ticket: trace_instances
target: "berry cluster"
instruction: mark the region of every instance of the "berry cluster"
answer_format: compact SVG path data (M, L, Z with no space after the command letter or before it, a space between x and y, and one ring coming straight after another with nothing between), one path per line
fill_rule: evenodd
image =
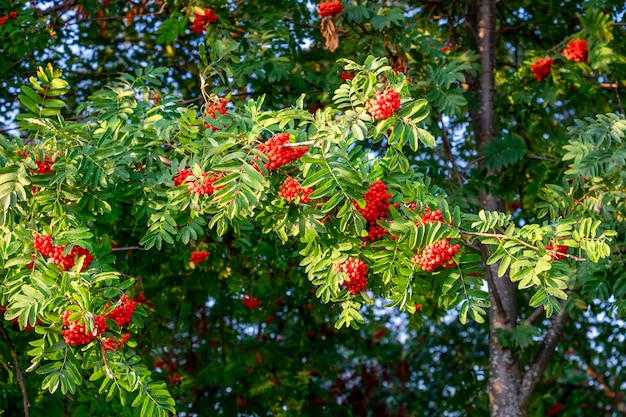
M246 307L250 309L254 309L260 306L262 304L261 303L256 297L252 297L248 295L247 295L242 298L242 302Z
M174 177L174 182L175 186L181 185L182 184L186 182L187 177L192 176L194 174L190 171L192 170L184 169L183 170L179 170L177 176Z
M356 74L343 71L339 74L339 77L344 81L346 81L354 78Z
M205 8L202 14L195 13L193 22L189 29L196 34L203 34L206 30L206 24L214 24L218 21L218 16L214 13L212 9L208 8Z
M126 344L130 337L130 333L125 333L119 341L112 338L103 338L102 341L102 349L105 351L112 350L119 351L124 344Z
M546 245L545 248L546 250L550 251L550 255L551 255L553 259L555 259L559 260L564 259L567 257L566 255L568 251L568 247L564 245L556 245L556 249L553 245Z
M363 242L369 241L368 240L372 242L382 239L384 235L388 233L389 232L375 222L371 222L370 224L369 222L368 236L363 238Z
M209 195L224 187L214 187L213 184L218 180L224 177L224 174L206 173L206 171L198 181L192 182L188 184L188 188L191 193L201 196L202 195Z
M45 156L43 161L42 161L38 159L35 161L37 166L37 174L50 174L55 172L51 169L51 167L54 163L53 161L49 156Z
M228 112L226 108L228 101L223 98L217 98L216 100L211 102L207 104L206 115L214 119L216 118L216 114L220 114L224 115ZM210 128L215 131L219 130L220 128L214 126L207 122L204 122L204 125L208 128Z
M207 251L192 251L190 259L190 262L192 262L196 264L204 262L208 257L211 253Z
M539 81L541 81L550 75L550 69L554 62L552 58L549 57L544 59L539 58L535 62L530 68L530 70L533 74L534 78L535 78Z
M268 170L275 170L293 161L298 159L309 150L309 146L283 146L290 141L290 135L287 133L283 133L272 136L267 142L258 145L258 149L265 154L269 161L265 165ZM254 159L259 159L256 155Z
M447 239L442 239L425 247L421 255L416 255L412 258L412 262L419 264L424 271L430 272L441 266L448 269L456 264L456 262L453 258L460 248L460 244L451 245Z
M128 294L124 294L114 308L110 312L106 314L106 318L110 319L114 321L121 327L129 323L134 312L136 308L137 302L133 300L131 300ZM109 308L108 306L105 309L106 312Z
M289 177L285 179L283 184L279 186L279 190L278 196L283 198L289 202L291 202L297 199L302 203L308 203L310 200L309 195L314 191L310 188L302 188L298 181Z
M442 216L442 211L440 210L431 211L429 207L428 206L424 209L425 213L425 214L421 216L421 219L423 223L434 223L436 222L445 223Z
M16 20L17 18L17 12L15 11L13 11L9 13L0 17L0 26L4 26L4 25L9 19Z
M339 0L335 0L333 1L324 1L318 4L318 10L321 18L335 16L343 12L344 10L343 6Z
M372 223L376 224L376 221L380 219L385 219L389 213L390 208L389 207L391 195L388 191L386 185L380 180L377 181L372 183L371 182L369 190L365 193L364 198L366 204L364 208L360 208L357 204L357 209L368 223Z
M340 270L348 276L348 280L344 280L343 284L352 294L356 294L361 291L364 291L367 287L367 277L368 267L363 261L357 258L350 258L342 264L334 266L336 271Z
M91 332L87 333L85 324L80 324L80 319L73 321L68 321L72 313L66 309L60 316L63 322L65 328L61 332L65 342L69 345L80 345L89 343L97 336L105 332L106 330L106 322L104 317L100 316L94 316L94 326Z
M391 88L388 88L383 91L377 91L375 97L371 99L367 105L368 110L374 119L381 120L389 118L393 113L399 109L401 102L399 93Z
M576 62L581 62L588 63L588 45L586 40L582 39L583 40L571 40L563 51L565 58L571 61Z
M85 270L90 264L94 258L87 249L77 246L73 246L71 250L65 256L64 253L67 245L59 246L52 245L52 240L50 235L46 235L42 236L36 233L33 238L34 249L43 256L50 258L57 267L62 270L68 270L74 267L76 259L85 256L81 271Z

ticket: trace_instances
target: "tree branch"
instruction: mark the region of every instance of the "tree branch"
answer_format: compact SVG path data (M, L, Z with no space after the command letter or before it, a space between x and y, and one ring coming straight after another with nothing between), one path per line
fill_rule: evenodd
M626 403L620 400L620 397L617 392L608 385L605 380L604 375L596 370L588 361L587 366L586 374L596 381L602 385L602 389L606 397L614 403L618 410L622 415L626 416Z
M529 326L531 326L535 324L535 322L545 314L545 309L542 307L538 307L528 316L524 322L524 325Z
M16 376L22 395L24 410L24 417L30 417L30 406L27 391L25 386L23 374L21 368L19 364L19 360L17 352L10 338L3 325L4 320L0 318L0 332L8 345L13 362L15 370Z
M524 373L519 391L520 399L520 409L527 409L532 393L552 356L562 334L569 317L568 313L564 309L564 302L560 303L563 311L555 316L546 332L545 336L533 361L526 372Z

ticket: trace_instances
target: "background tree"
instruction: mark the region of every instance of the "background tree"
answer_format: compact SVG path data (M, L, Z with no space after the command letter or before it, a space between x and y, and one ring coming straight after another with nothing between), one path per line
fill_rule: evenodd
M474 2L344 2L340 14L321 18L315 6L300 2L64 2L56 4L13 2L3 5L2 50L10 59L3 61L3 105L6 121L1 185L5 227L2 253L5 271L2 302L21 327L36 326L35 333L18 332L5 322L6 404L0 408L15 413L15 399L21 398L18 361L28 362L28 343L61 326L60 314L69 302L20 304L19 295L40 301L45 286L35 285L35 294L20 288L27 282L29 258L15 255L33 249L32 231L55 236L54 244L87 247L94 253L99 302L115 302L123 291L133 293L147 312L148 324L141 330L141 307L133 316L131 344L150 367L154 359L158 380L166 380L180 410L203 415L318 413L341 415L348 405L356 415L486 414L485 378L489 378L491 415L554 415L572 410L597 416L597 408L623 414L620 369L606 370L619 356L616 315L623 314L624 280L620 261L622 234L615 239L612 260L598 266L566 259L567 303L542 296L518 274L498 278L512 261L494 239L495 255L480 247L472 234L448 235L466 243L457 261L467 268L464 280L479 291L483 277L489 284L490 317L489 362L482 327L468 324L462 331L446 310L458 301L415 288L413 304L420 312L395 319L378 306L360 309L367 323L359 332L333 329L341 308L318 303L302 268L298 242L273 240L262 230L274 228L281 212L288 223L301 214L284 202L267 205L255 226L244 221L224 235L227 224L199 198L188 203L190 189L184 186L168 191L179 168L189 168L195 176L216 164L205 140L227 140L237 132L253 143L265 129L287 128L303 137L316 131L287 120L308 120L302 111L263 114L255 119L256 104L245 102L265 94L262 111L297 105L301 92L307 94L300 106L313 109L354 96L338 86L359 86L371 96L377 80L341 80L359 72L335 61L342 56L362 63L367 55L386 56L397 75L403 99L425 97L431 110L414 141L436 139L436 147L403 148L401 159L441 187L413 192L418 201L447 210L437 195L469 214L483 209L506 211L517 226L564 218L590 219L575 230L590 236L594 218L604 221L603 229L621 230L624 119L606 116L575 123L574 119L602 113L623 112L619 94L624 82L623 25L615 24L625 12L620 2L545 4ZM76 401L45 394L35 372L26 373L32 411L56 409L68 415L111 415L111 399L130 387L83 380L79 390L69 388L81 381L70 368L68 382L59 374L59 390ZM598 257L598 250L563 226L568 238L546 229L521 236L536 249L523 255L537 266L541 255L557 270L566 244ZM396 124L352 124L354 135L378 138L393 126L385 141L359 141L372 156L390 155L394 140L407 141ZM72 352L61 343L49 345L51 364L39 368L44 387L51 388L56 352ZM354 198L390 166L370 170L364 166ZM172 208L170 204L200 204L205 215L193 216ZM26 75L38 76L43 92L32 85L16 100ZM382 260L371 250L363 258L373 271ZM175 107L201 103L206 128L194 107L177 111ZM50 61L64 70L63 81L43 64ZM388 178L398 200L402 177ZM506 228L486 228L471 233L506 234ZM496 216L474 221L504 225L505 219ZM110 268L136 280L116 282ZM582 46L568 46L572 39L587 41L586 60ZM138 70L148 64L167 67L167 71ZM18 119L20 138L11 119L19 111L27 115ZM544 320L545 311L528 305L562 311ZM118 73L138 71L115 86ZM316 129L331 115L317 112ZM279 180L260 188L278 193ZM118 414L132 414L128 405L117 404ZM480 313L468 304L465 311L480 321ZM152 407L144 394L137 410ZM443 284L450 272L442 272L434 280ZM232 102L225 108L211 92ZM221 123L229 126L223 134L212 130ZM474 342L463 349L459 335ZM50 270L40 258L36 271ZM482 293L469 297L485 303ZM212 254L198 263L204 250Z

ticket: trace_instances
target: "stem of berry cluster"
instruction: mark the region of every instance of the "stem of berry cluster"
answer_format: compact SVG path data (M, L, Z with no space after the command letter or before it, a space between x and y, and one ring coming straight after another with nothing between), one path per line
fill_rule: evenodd
M537 246L532 245L516 237L513 237L502 234L497 233L493 233L473 232L464 230L460 230L460 233L465 235L483 237L490 238L503 239L510 239L515 241L526 247L530 248L534 250L540 250ZM559 252L559 255L568 258L578 261L584 261L587 259L564 253Z
M30 417L30 406L26 389L23 375L22 370L19 364L19 360L17 352L10 338L3 325L3 323L0 319L0 332L8 345L13 362L16 376L22 394L24 409L24 417Z

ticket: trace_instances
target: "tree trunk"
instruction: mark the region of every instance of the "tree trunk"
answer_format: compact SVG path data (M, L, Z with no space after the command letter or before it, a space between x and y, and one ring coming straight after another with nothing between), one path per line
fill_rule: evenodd
M567 312L555 315L545 335L536 356L523 373L519 359L510 348L503 347L498 338L499 331L513 331L518 326L518 311L515 286L506 273L503 277L497 277L498 264L486 267L490 303L489 320L490 330L489 391L490 413L491 417L525 417L534 390L552 355L568 319ZM479 152L486 144L492 141L496 130L496 116L494 107L496 51L496 0L469 0L467 4L466 28L470 35L475 39L482 69L478 77L468 77L471 89L477 93L480 103L479 108L470 111L475 135L476 147ZM489 211L504 211L504 201L496 199L487 188L480 193L480 200L482 208ZM487 247L481 247L482 257L486 261L490 254ZM487 175L496 175L499 173L491 171Z

